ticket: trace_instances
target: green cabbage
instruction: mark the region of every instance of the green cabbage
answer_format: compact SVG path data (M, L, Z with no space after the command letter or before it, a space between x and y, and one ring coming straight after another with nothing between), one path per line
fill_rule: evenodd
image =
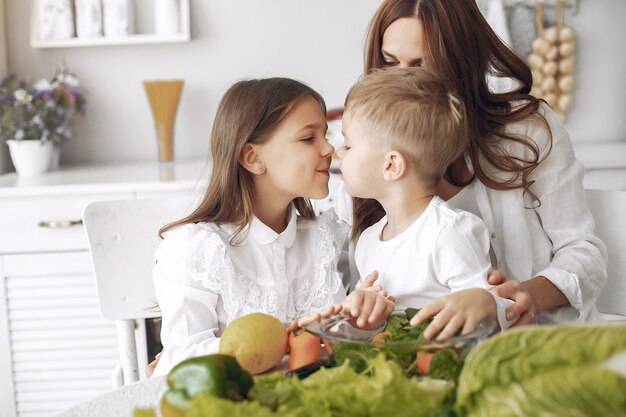
M608 360L626 350L626 325L566 325L550 327L528 327L509 331L482 343L469 354L459 379L456 408L459 415L471 417L486 416L530 416L626 416L626 376L605 365Z

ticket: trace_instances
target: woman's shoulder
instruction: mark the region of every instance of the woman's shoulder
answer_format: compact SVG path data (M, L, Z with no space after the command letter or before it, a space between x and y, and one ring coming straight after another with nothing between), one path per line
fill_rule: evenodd
M564 140L569 141L569 137L562 123L556 114L545 102L541 101L536 112L519 121L509 123L505 127L505 132L508 134L529 139L536 144L540 153L543 154L552 147L555 142L560 142ZM518 154L522 152L527 152L528 148L520 145L519 143L511 141L505 141L510 153ZM513 108L520 106L520 103L512 103Z

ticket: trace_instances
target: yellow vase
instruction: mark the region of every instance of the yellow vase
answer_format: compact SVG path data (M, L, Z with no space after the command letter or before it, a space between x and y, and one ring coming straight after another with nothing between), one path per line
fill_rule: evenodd
M160 162L171 162L174 158L174 124L178 106L184 83L184 80L158 80L143 82L154 120L157 137L158 149L158 157Z

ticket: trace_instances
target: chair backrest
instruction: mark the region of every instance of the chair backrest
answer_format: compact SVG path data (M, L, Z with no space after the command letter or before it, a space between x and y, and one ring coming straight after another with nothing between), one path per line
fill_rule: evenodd
M626 191L586 190L588 205L594 218L596 226L596 234L606 245L608 253L608 279L598 298L597 303L598 310L602 313L606 313L626 316Z
M88 237L96 281L100 311L105 319L116 320L139 319L159 316L152 278L152 269L154 265L154 254L160 242L158 231L164 225L178 219L191 212L192 197L184 195L176 197L93 202L85 207L83 220Z

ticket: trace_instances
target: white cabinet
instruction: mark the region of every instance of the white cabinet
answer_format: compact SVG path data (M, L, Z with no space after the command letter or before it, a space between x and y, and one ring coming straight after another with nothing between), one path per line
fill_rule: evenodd
M61 48L91 46L122 45L151 44L182 42L187 42L191 39L190 30L190 9L189 0L154 0L147 1L131 0L132 9L134 10L132 19L137 29L135 33L127 35L105 36L83 37L73 37L66 39L42 39L39 27L42 23L37 14L37 1L33 1L31 5L31 39L30 43L32 48ZM175 21L174 25L160 24L156 21L162 15L174 17ZM159 27L175 26L175 30L166 30L167 33L159 33ZM159 4L167 6L172 3L173 7L164 7L163 13L157 10Z
M3 370L9 364L11 371L9 381L3 385L3 399L13 397L13 404L4 405L2 415L33 416L48 416L57 411L67 408L77 401L86 400L110 389L111 371L119 360L115 324L100 319L91 269L91 261L88 251L46 254L3 255L0 270L6 307L6 325L9 334L4 335L9 342L9 358L3 358ZM13 395L6 396L7 388L13 386Z
M81 221L83 208L92 201L171 196L196 200L204 184L198 177L204 170L203 162L175 163L170 181L160 182L158 164L138 164L111 166L72 168L46 174L38 178L25 180L12 174L0 176L0 387L0 417L24 417L49 416L76 403L99 395L111 389L111 373L119 361L116 325L100 317L87 239Z

